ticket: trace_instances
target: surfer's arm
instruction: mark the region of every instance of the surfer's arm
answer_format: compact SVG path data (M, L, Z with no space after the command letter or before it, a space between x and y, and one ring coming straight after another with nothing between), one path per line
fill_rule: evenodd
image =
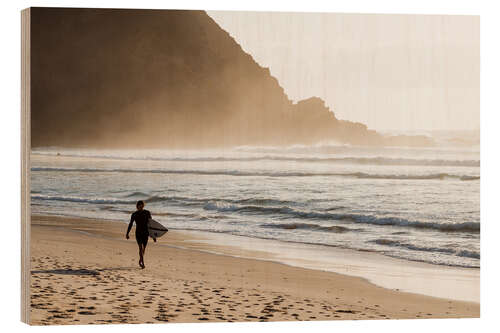
M128 226L126 234L126 238L128 239L129 233L133 225L134 220L134 216L132 215Z

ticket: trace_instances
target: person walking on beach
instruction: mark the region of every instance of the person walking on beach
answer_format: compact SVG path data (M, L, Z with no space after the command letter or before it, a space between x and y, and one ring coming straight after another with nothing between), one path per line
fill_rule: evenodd
M136 205L137 210L131 215L130 223L129 223L126 235L126 239L129 239L129 233L135 220L136 226L135 235L136 239L139 249L139 266L143 269L145 268L144 261L144 257L145 251L147 244L149 235L148 228L148 222L151 217L151 213L147 210L144 209L144 202L140 200Z

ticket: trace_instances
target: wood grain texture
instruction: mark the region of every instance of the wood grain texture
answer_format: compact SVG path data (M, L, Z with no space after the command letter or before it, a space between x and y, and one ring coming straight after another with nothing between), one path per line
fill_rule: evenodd
M30 119L31 115L30 104L30 43L31 27L30 23L31 15L30 8L21 11L21 155L21 256L21 321L30 324L30 222L31 218L30 201L30 153L31 149L30 128Z

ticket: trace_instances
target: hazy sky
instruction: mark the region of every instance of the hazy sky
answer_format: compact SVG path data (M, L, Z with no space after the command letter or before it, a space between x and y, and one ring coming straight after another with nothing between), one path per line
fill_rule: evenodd
M252 12L209 12L209 14L223 28L231 34L246 52L250 53L261 66L268 67L284 88L290 99L296 101L313 96L322 97L328 106L333 109L338 118L362 122L376 130L463 129L479 129L479 16L385 15L373 14L293 13Z

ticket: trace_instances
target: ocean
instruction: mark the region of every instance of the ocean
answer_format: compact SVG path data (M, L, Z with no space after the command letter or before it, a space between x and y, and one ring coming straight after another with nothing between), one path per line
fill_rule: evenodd
M236 147L232 149L196 151L190 150L125 150L73 149L53 147L32 149L31 158L31 213L104 219L127 223L137 200L143 200L155 219L172 229L193 230L278 240L292 243L315 244L378 253L392 257L447 266L480 267L480 163L479 148L434 147L430 148L378 148L331 144L320 144L313 146L267 147Z

